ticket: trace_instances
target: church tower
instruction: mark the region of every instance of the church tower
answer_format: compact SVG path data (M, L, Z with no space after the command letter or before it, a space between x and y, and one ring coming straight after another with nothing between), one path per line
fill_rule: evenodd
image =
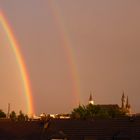
M128 97L127 95L126 106L126 110L128 114L131 114L131 106L130 106Z
M131 115L131 106L129 102L128 95L126 99L124 93L125 92L123 92L121 100L122 104L121 108L127 115Z
M121 100L122 103L121 108L124 109L125 109L126 105L124 104L126 104L126 100L125 97L124 92L123 92Z
M92 94L90 92L89 103L89 104L94 105L94 100L93 102Z

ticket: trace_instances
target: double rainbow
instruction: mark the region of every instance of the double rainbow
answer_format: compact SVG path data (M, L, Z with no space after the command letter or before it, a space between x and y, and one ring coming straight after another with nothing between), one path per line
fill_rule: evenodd
M12 32L11 28L6 19L5 15L1 12L0 13L0 24L5 32L6 35L8 40L9 40L10 45L16 58L22 78L24 90L25 95L26 94L25 98L26 96L26 102L27 102L25 106L27 106L28 114L31 115L32 115L34 111L33 108L33 103L31 91L31 87L30 84L29 79L26 68L23 57L22 56L17 42L15 36L14 38L14 34Z

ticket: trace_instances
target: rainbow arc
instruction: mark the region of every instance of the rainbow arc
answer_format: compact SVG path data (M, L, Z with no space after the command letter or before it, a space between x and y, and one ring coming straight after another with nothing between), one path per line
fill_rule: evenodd
M33 108L33 101L32 96L31 87L28 74L27 72L25 63L19 48L19 46L14 35L10 26L8 23L8 21L7 21L5 16L1 11L0 14L0 24L5 32L7 39L9 42L10 46L13 51L13 52L15 55L19 68L22 78L23 83L24 91L26 97L26 101L28 103L26 103L29 116L30 115L32 115L34 111Z
M62 48L63 48L67 56L67 62L68 62L71 75L73 88L73 96L75 97L74 101L75 100L76 105L78 105L80 101L80 86L78 70L76 62L76 59L74 53L73 45L71 39L70 41L69 32L67 30L66 26L64 21L65 21L60 9L61 9L56 1L48 1L49 6L54 20L57 24L57 27L60 35L60 39L62 44Z

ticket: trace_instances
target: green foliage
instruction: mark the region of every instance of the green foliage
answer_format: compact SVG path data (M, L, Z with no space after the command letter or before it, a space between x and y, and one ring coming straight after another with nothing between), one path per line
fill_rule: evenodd
M9 116L12 121L19 121L23 122L24 121L28 121L29 119L28 115L24 114L20 109L19 114L20 115L16 115L16 112L14 111L11 112ZM6 114L0 109L0 118L6 118Z
M12 111L10 114L10 118L12 121L16 121L17 120L17 116L15 112L16 111Z
M19 114L17 117L17 120L22 122L27 121L28 121L28 117L29 116L25 115L20 109Z
M6 118L6 114L0 109L0 118Z
M71 118L80 119L85 119L100 118L113 118L118 117L126 114L120 109L118 105L94 105L90 104L86 106L81 106L81 105L77 108L73 109L72 113L71 114Z

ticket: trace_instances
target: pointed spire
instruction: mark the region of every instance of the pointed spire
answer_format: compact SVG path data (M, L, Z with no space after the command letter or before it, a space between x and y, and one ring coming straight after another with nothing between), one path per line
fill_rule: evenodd
M127 97L126 104L126 108L128 108L128 109L132 107L130 106L128 96Z
M89 104L92 104L93 106L94 102L92 97L92 93L90 92L89 100Z
M126 106L126 110L128 115L131 115L131 106L129 102L128 96L127 95Z
M126 100L125 101L124 89L123 91L121 100L122 104L121 108L124 109L125 108L125 104Z
M94 100L92 98L92 93L90 92L89 102L90 101Z
M127 95L126 104L126 109L129 105L129 100Z

